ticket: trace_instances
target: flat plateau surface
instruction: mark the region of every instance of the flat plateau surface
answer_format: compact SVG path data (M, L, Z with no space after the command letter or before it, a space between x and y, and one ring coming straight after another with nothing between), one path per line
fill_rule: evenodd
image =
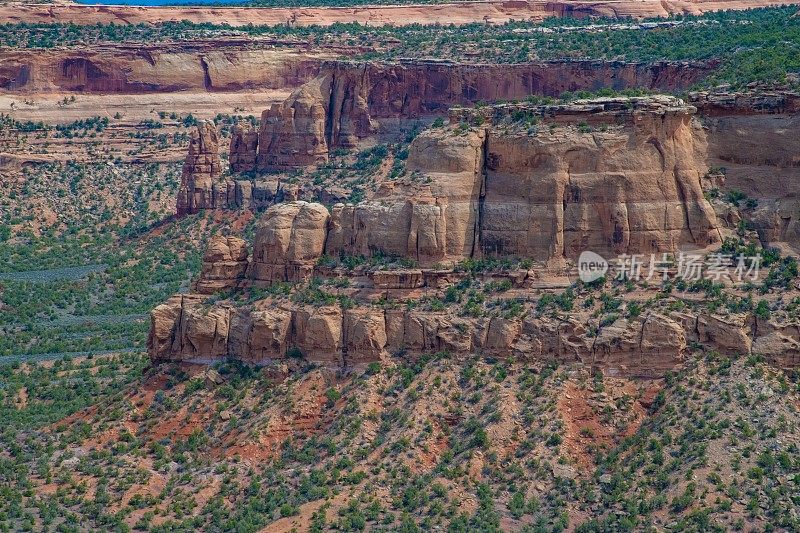
M594 2L568 0L552 2L511 0L507 1L466 2L419 5L387 6L271 8L213 7L158 7L63 4L40 4L9 3L0 6L0 23L37 22L88 24L108 23L125 24L152 23L187 20L196 23L230 24L231 26L284 24L325 26L337 23L359 23L367 25L452 24L466 24L476 22L502 23L511 20L530 20L539 21L550 16L598 16L642 18L667 16L671 14L698 14L725 9L745 9L770 6L778 4L772 0L656 1L607 0ZM799 0L789 0L780 4L799 4Z

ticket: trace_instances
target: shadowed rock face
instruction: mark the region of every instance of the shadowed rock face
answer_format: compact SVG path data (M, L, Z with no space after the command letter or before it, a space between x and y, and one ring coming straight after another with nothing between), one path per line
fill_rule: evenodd
M258 132L254 130L250 125L244 124L238 124L233 127L231 138L229 153L229 162L231 171L236 173L249 172L255 170L256 164L256 153L258 141Z
M641 87L674 91L686 88L697 82L714 68L711 64L666 63L642 64L595 61L540 62L516 65L456 65L443 62L418 61L397 64L329 62L324 65L318 77L299 88L283 103L274 105L263 113L259 139L257 168L266 170L308 165L325 161L330 150L340 147L353 147L362 139L371 135L389 134L405 121L446 114L450 106L497 100L520 99L530 95L556 96L566 91L591 90L607 87L618 89Z
M178 193L176 211L178 216L197 213L201 210L219 208L227 206L227 196L226 185L218 180L222 172L221 162L218 151L219 147L218 134L212 122L201 121L192 135L186 159L183 168L180 187Z

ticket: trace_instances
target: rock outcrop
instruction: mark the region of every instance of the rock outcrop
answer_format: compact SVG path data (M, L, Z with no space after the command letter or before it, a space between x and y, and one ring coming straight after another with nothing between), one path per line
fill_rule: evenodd
M219 145L218 134L213 123L206 121L200 121L197 126L196 130L192 132L190 144L183 168L180 187L178 193L176 211L178 216L197 213L201 210L225 207L227 203L227 185L219 179L222 173L222 167L219 152Z
M314 78L324 62L337 56L342 50L296 50L293 43L269 42L227 37L219 40L182 41L178 43L89 45L80 47L27 50L0 50L0 91L23 93L72 91L82 93L119 94L161 93L183 91L233 91L246 89L291 90Z
M229 153L229 161L231 172L240 173L251 172L256 169L256 164L258 137L258 131L254 130L249 124L237 124L232 131Z
M258 142L257 169L280 169L288 167L312 165L327 160L329 144L326 133L326 122L328 98L326 93L330 90L330 76L325 76L314 79L297 90L283 104L276 104L262 113Z
M245 306L226 301L211 305L195 294L176 296L154 310L148 346L153 360L208 361L228 357L263 365L291 357L319 364L345 367L376 361L397 353L418 354L437 352L582 362L610 374L653 378L680 366L690 351L700 346L726 355L759 354L780 367L800 365L800 326L784 312L773 319L757 318L753 312L719 314L699 304L657 305L644 312L598 319L589 306L564 316L540 312L529 297L530 291L553 288L539 276L560 277L581 251L592 250L608 257L704 248L721 240L721 223L703 193L737 180L746 168L775 168L786 174L797 167L792 150L798 140L784 134L784 126L793 125L797 115L745 113L695 120L695 108L673 97L595 99L560 105L506 104L450 111L450 125L420 132L409 148L405 177L385 181L365 202L332 206L301 201L276 178L236 183L226 193L243 207L288 199L267 209L259 221L250 262L243 241L220 237L212 240L195 291L205 293L247 289L283 282L305 282L313 276L330 279L351 276L335 296L313 297L316 286L301 298L269 298ZM517 311L506 315L500 302L492 311L470 314L453 305L393 306L392 298L426 301L425 297L444 299L444 290L473 275L453 267L453 263L492 256L532 259L530 268L484 275L514 289ZM329 259L351 255L397 257L418 264L401 268L345 267ZM757 150L725 151L720 136L742 136L740 147L750 146L744 131L757 131L775 141ZM351 123L334 134L327 129L313 129L311 137L328 146L329 138L342 142L371 125ZM279 111L294 120L298 112L314 115L312 99L301 97ZM252 144L245 144L246 131L237 130L237 153L252 156ZM730 133L719 132L722 119L750 128ZM709 158L728 160L738 172L710 167ZM363 99L349 93L338 100L365 109ZM778 222L774 235L789 235L795 226ZM776 199L791 218L790 198L781 198L776 184ZM774 118L769 128L756 118L763 116Z
M199 278L195 285L196 292L203 294L210 294L237 287L245 276L248 266L247 243L243 240L235 237L213 236L203 257L202 267Z
M320 204L300 201L275 205L267 210L259 224L254 243L252 270L252 277L255 282L273 283L279 281L298 281L310 277L317 261L324 252L329 215L327 209Z
M524 0L494 0L468 3L457 2L422 4L356 5L345 8L324 6L250 8L236 11L224 7L162 6L157 9L144 9L131 5L88 5L64 3L52 4L14 3L0 4L0 23L29 22L33 20L51 23L96 24L154 24L176 21L199 23L227 24L234 27L252 25L275 26L288 24L303 26L322 26L354 23L379 26L385 25L494 23L499 24L514 20L540 21L550 17L613 17L638 19L688 14L697 15L711 11L748 9L773 6L773 0L673 0L666 2L651 0L603 0L592 2L565 0L543 2Z
M484 256L513 256L530 258L543 263L562 264L565 259L575 259L584 249L610 255L676 252L688 244L703 247L721 240L714 210L704 197L701 182L705 136L692 120L693 108L672 97L652 98L586 101L564 106L504 106L490 111L496 118L470 129L432 129L418 135L410 146L406 169L425 177L424 183L400 180L385 184L370 200L354 205L337 204L331 209L329 225L320 225L328 210L319 204L313 212L298 204L269 208L255 245L258 251L268 235L280 233L306 215L314 216L315 239L325 247L316 249L318 257L304 256L305 267L285 266L296 261L280 252L266 253L256 261L272 265L256 278L262 280L296 280L311 276L310 266L324 252L335 257L344 254L368 256L378 253L412 259L426 266ZM542 133L519 127L508 120L520 112L548 116L554 127ZM292 223L283 218L291 212Z
M564 362L583 362L611 375L653 378L679 367L685 359L690 341L725 354L762 354L774 364L784 367L800 365L800 331L796 324L784 325L766 321L755 331L753 317L725 317L708 313L649 314L635 319L621 319L593 334L585 319L561 318L531 315L521 318L486 317L476 318L458 316L449 312L391 309L362 306L346 309L333 305L314 306L285 303L239 308L226 304L207 307L198 297L177 295L154 310L148 347L153 360L207 361L230 357L256 364L268 364L290 357L298 357L314 363L337 366L349 366L377 361L401 352L408 355L443 352L455 357L479 353L496 357L513 357L518 360L554 359Z
M258 168L267 170L314 164L326 160L331 149L353 147L364 137L392 135L407 122L445 114L451 106L472 104L476 102L526 98L530 95L556 96L566 91L591 90L607 87L622 89L632 87L668 90L686 89L711 72L716 65L708 63L670 63L642 64L596 61L556 61L497 66L453 64L445 61L410 61L398 63L369 63L329 62L324 65L318 77L299 88L283 103L264 110L258 144Z
M703 195L700 179L705 170L705 139L702 131L692 123L693 108L670 96L652 98L578 102L555 110L555 122L570 126L532 135L526 133L500 134L490 128L486 151L486 178L481 221L481 246L485 254L526 256L541 261L577 257L584 249L612 255L675 251L689 242L702 247L720 241L715 214ZM506 109L513 114L514 105Z
M478 130L460 135L441 135L437 132L424 133L417 137L410 148L407 167L411 172L419 172L431 178L431 184L422 187L412 184L389 185L377 193L372 200L355 205L334 205L331 214L331 227L326 246L326 253L336 256L342 253L369 256L376 252L413 259L427 265L447 260L459 260L479 254L478 246L480 230L479 205L483 191L485 147L488 134L487 130Z
M751 91L739 93L699 93L691 95L691 101L702 111L705 134L708 140L707 165L724 174L724 190L735 191L752 200L741 202L751 211L746 215L764 245L786 243L800 250L800 137L796 132L800 130L800 94L789 91Z

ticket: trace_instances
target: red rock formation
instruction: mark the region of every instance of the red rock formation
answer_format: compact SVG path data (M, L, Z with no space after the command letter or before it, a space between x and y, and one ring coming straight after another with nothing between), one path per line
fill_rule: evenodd
M335 57L338 50L300 51L293 48L294 43L287 43L241 39L184 41L179 44L127 45L101 45L69 49L0 51L0 90L26 93L56 91L72 91L84 93L130 93L169 92L185 90L227 91L247 89L287 89L297 87L314 78L325 60Z
M231 171L237 173L255 171L258 139L258 132L254 130L249 124L237 124L233 129L231 138L229 156L229 162Z
M447 260L458 260L476 255L480 231L479 206L484 178L484 163L487 132L484 128L461 135L443 135L437 131L430 131L417 137L410 148L407 164L408 170L420 172L431 178L432 184L423 186L401 183L381 189L372 200L355 205L335 205L331 213L331 229L326 245L327 254L335 256L341 252L369 256L378 251L393 255L411 258L427 265Z
M595 61L557 61L510 65L474 65L454 64L444 61L415 61L396 64L334 62L326 63L318 77L297 90L282 105L274 105L263 113L258 148L258 169L277 169L314 164L326 160L329 150L338 147L352 148L362 139L374 134L396 133L399 122L446 113L451 106L486 101L521 99L531 94L556 96L566 91L589 90L607 87L618 89L634 87L674 91L686 88L706 76L715 66L709 63L669 63L641 64Z
M741 93L698 93L690 95L691 101L703 114L704 130L708 141L707 166L724 175L724 189L740 191L750 198L757 199L757 206L747 215L763 244L787 243L796 249L800 247L800 136L795 133L800 130L800 96L795 92L771 90L755 90ZM742 215L735 210L727 217L733 226ZM715 207L721 210L730 208L722 204Z
M219 179L222 172L221 162L218 151L219 147L218 133L213 123L206 121L200 121L192 134L190 144L183 168L180 187L178 193L176 210L177 216L196 213L204 209L213 209L227 206L227 185Z
M793 367L800 364L800 334L796 325L761 320L757 329L750 326L755 319L749 315L723 316L704 312L663 314L653 313L634 319L621 318L594 334L587 327L587 316L561 319L531 315L521 318L484 317L478 318L462 317L446 312L359 307L343 310L338 305L317 307L288 303L262 308L233 308L227 305L205 306L199 297L178 295L153 310L148 348L153 360L209 361L232 357L252 363L263 364L296 355L312 362L335 366L361 364L382 359L399 350L415 354L447 351L451 356L467 355L478 352L499 357L514 357L518 360L555 359L565 362L580 361L610 374L640 377L656 377L683 364L690 341L724 353L760 353L780 367Z
M447 351L455 355L477 353L519 358L550 358L588 363L608 373L653 377L682 364L689 345L697 343L726 354L759 353L778 366L793 367L800 364L800 330L794 320L756 318L752 313L723 315L701 310L669 311L667 307L632 318L619 318L611 324L593 324L592 310L575 309L567 319L538 314L530 307L519 316L458 317L455 306L440 312L401 308L381 309L368 303L377 294L438 295L466 274L442 268L441 263L489 254L522 256L537 259L559 272L584 248L607 254L671 251L718 241L720 224L702 193L701 180L711 157L726 157L736 169L768 168L785 177L798 167L795 156L797 115L737 113L706 118L704 128L693 118L694 108L673 97L603 99L553 106L507 104L474 110L453 109L451 122L476 126L433 128L419 134L410 148L406 167L431 180L393 180L360 205L335 205L331 213L321 204L291 202L270 207L260 221L248 276L236 286L306 280L313 275L335 276L341 273L317 264L322 255L389 253L420 261L420 269L354 272L356 307L333 305L317 307L286 301L266 301L238 309L222 304L208 308L198 296L177 296L153 311L149 347L152 359L205 360L230 356L261 364L292 355L327 365L353 365L381 359L398 350L420 353ZM204 272L223 272L214 281L232 282L220 258L234 257L226 240L227 252L208 254ZM505 275L516 289L539 287L537 269ZM741 136L737 151L723 151L724 139ZM723 118L738 127L734 133L717 131ZM712 181L717 185L740 177L729 172ZM518 116L537 117L536 127L518 120ZM753 134L767 140L759 149L748 136ZM781 226L784 235L793 232L791 224ZM244 269L240 259L234 268L238 274ZM781 184L783 195L792 183Z
M465 131L461 128L430 129L417 136L409 150L407 169L428 178L424 184L408 179L388 183L369 200L355 205L336 204L330 213L322 205L296 202L268 208L255 241L254 279L265 282L302 280L310 276L322 251L334 257L342 253L369 256L377 252L412 259L426 265L486 255L528 257L542 262L560 264L587 249L609 255L677 251L687 244L705 246L720 240L717 219L701 188L701 175L705 173L705 134L691 121L695 109L672 97L594 100L558 106L505 105L478 112L488 115L489 121ZM512 117L519 113L544 116L553 127L539 133L514 124ZM474 121L468 110L462 117L456 109L453 121Z
M262 113L258 142L257 169L280 169L288 167L312 165L327 160L329 144L326 135L326 121L329 84L329 77L318 77L295 91L283 104L276 104Z
M371 200L355 205L336 205L332 211L326 253L335 256L341 252L367 256L379 252L415 259L424 265L486 255L514 255L546 262L574 259L585 249L612 255L676 251L686 244L705 246L720 240L715 214L703 195L699 176L705 171L705 135L692 124L693 108L670 96L638 99L600 100L550 107L510 105L487 110L492 115L517 113L546 114L556 129L534 134L506 122L464 130L434 129L419 134L409 149L407 168L430 178L430 184L396 182L379 191Z
M252 276L256 282L272 283L278 281L298 281L309 278L317 261L324 251L329 213L323 205L299 201L295 202L278 204L268 209L260 221L254 244Z
M240 282L245 276L248 265L247 243L243 240L235 237L217 236L212 237L203 258L201 273L195 285L195 291L202 294L211 294L228 289L236 288Z
M674 252L687 242L704 246L721 240L715 215L709 203L704 199L699 177L706 169L702 154L705 149L704 135L691 123L695 108L669 96L649 98L581 102L542 111L555 114L554 120L571 126L533 135L516 133L503 135L490 127L486 150L487 170L481 225L481 247L486 254L519 255L545 261L561 258L576 258L584 249L615 255L626 253Z

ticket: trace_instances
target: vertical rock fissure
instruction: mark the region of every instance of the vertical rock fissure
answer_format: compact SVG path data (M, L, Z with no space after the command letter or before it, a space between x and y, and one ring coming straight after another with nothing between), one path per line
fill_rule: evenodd
M211 77L210 77L208 64L204 56L200 56L200 61L201 67L203 71L204 81L204 87L207 92L213 90Z
M345 369L348 367L348 345L349 341L348 334L348 324L346 312L342 308L341 332L342 330L341 339L341 347L340 351L342 364L342 368Z
M337 81L336 73L335 69L331 74L331 78L327 98L327 104L325 107L325 114L324 135L328 150L333 150L333 133L334 111L334 105L335 85Z
M682 183L678 175L677 169L673 167L673 175L675 180L676 188L680 202L680 208L682 212L685 226L690 235L693 242L696 242L690 222L687 204L686 194Z
M477 218L473 230L472 248L469 257L474 258L481 251L484 214L484 207L486 192L488 171L487 160L489 156L488 151L488 145L490 132L487 127L480 149L479 156L481 159L478 166L480 174L480 186L478 200Z

